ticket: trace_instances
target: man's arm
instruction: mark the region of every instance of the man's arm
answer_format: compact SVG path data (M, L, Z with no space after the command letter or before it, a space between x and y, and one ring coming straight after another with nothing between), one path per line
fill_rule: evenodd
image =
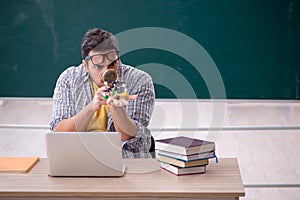
M70 118L60 121L54 130L56 132L79 132L86 131L86 129L91 119L95 112L96 111L101 107L99 106L106 104L106 102L103 98L102 94L104 89L106 88L103 87L99 88L94 97L92 102L91 102L78 113Z
M124 106L116 106L111 104L110 109L110 110L116 131L120 132L121 134L122 140L126 141L136 136L138 128L137 127L135 123L128 115L125 110Z
M91 104L90 102L88 105L77 114L71 118L65 119L59 122L54 131L57 132L76 132L85 131L94 113L93 106L92 102Z

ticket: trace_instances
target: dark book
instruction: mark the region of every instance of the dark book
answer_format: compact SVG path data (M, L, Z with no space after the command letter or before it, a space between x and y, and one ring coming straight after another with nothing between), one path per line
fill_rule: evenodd
M186 161L190 161L203 159L207 159L214 158L215 156L215 152L213 151L201 153L188 155L179 154L166 151L158 150L157 151L158 156L164 156L172 158L179 160Z
M198 139L181 136L177 137L165 139L156 140L155 143L155 148L159 150L167 151L179 154L188 155L206 152L213 151L214 151L215 147L215 143L213 142Z
M183 168L166 163L161 162L160 164L161 168L167 170L167 171L172 173L178 176L183 175L187 175L198 174L205 173L206 171L206 166L199 166L193 167Z
M191 161L185 161L179 160L164 156L160 156L159 155L158 160L162 162L167 163L180 167L187 167L198 166L207 165L209 164L209 160L208 159L204 159Z

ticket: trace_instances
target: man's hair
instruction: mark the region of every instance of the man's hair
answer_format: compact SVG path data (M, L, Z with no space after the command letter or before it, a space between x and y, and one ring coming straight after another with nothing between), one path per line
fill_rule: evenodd
M93 28L95 29L88 30L85 34L82 40L81 46L82 56L84 59L87 55L88 57L89 52L93 50L102 51L113 49L119 51L119 45L117 40L115 36L111 33L104 30L97 28Z

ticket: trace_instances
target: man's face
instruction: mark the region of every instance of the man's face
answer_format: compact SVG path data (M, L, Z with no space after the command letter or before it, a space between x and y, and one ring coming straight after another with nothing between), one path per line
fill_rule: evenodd
M86 71L88 72L93 80L99 87L103 86L103 82L101 78L104 72L108 69L113 69L118 70L119 62L119 55L117 51L113 49L109 50L101 51L93 51L95 50L90 51L88 55L82 62Z

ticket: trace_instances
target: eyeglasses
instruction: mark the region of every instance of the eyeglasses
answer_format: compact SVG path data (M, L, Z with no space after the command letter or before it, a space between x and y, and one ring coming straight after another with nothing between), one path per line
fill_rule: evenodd
M90 56L86 56L85 59L86 61L91 60L94 65L99 68L102 68L104 66L103 64L105 60L106 57L111 63L110 62L109 66L114 65L117 60L119 59L119 55L118 51L114 50L103 54L97 54Z

